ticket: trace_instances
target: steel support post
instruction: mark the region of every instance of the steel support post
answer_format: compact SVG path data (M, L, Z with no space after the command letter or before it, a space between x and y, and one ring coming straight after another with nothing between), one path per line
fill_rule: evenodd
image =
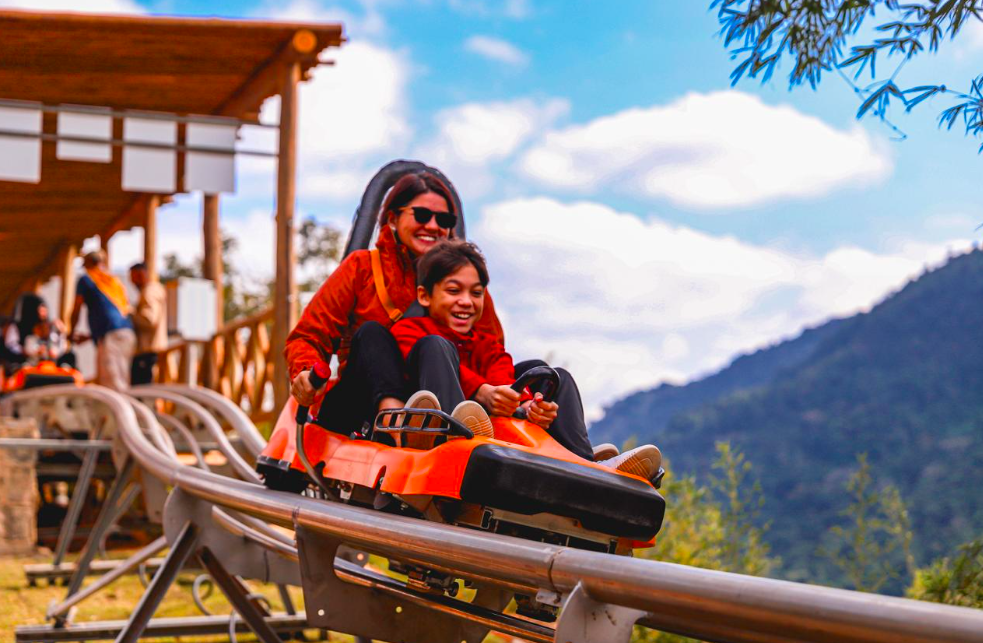
M0 438L0 448L25 448L38 450L73 451L85 451L90 450L109 451L113 445L111 440L86 440L64 439L32 438Z
M117 502L114 513L107 527L100 536L99 550L105 553L106 549L105 542L109 535L109 527L119 522L129 509L142 490L141 484L135 482L131 482L122 499Z
M66 598L62 603L50 606L45 617L54 618L66 612L72 607L109 585L119 578L131 572L164 549L167 545L166 537L162 536L136 552L109 572L77 593Z
M94 449L86 451L83 457L81 467L67 512L60 531L53 562L55 566L60 565L64 559L75 533L77 524L99 456L100 451ZM98 439L102 431L101 426L91 438Z
M122 469L103 502L103 506L80 556L68 585L66 600L80 589L85 578L88 573L88 569L99 548L103 535L122 512L118 506L132 480L135 464L133 458L127 457ZM128 505L136 496L132 493L126 493L124 499Z
M269 614L255 600L250 598L244 585L224 568L216 556L206 547L202 547L197 555L199 559L233 607L236 613L243 618L256 636L264 643L281 643L278 636L265 619Z
M283 584L277 584L278 592L284 607L284 611L289 615L294 615L297 613L287 586Z
M23 625L15 627L15 639L17 643L60 643L114 640L126 625L126 621L116 620L78 623L66 628L54 628L49 625ZM203 636L228 636L230 625L228 615L212 616L166 617L151 619L142 635L147 639L167 638L190 641L198 640ZM282 640L290 640L294 634L307 628L306 616L302 613L294 616L277 615L267 619L270 626L282 635ZM250 631L245 622L237 619L234 631L247 635Z
M116 643L137 643L168 589L172 584L196 548L198 537L198 528L188 521L171 547L162 567L158 570L126 625L116 638Z

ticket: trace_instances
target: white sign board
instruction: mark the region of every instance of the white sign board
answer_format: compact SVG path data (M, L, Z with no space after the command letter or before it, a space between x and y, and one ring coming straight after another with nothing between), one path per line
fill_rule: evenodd
M112 115L89 114L66 112L59 112L58 117L58 137L68 137L91 138L106 140L107 144L74 142L59 140L57 144L56 157L60 160L69 160L108 163L112 161L112 149L108 142L111 138L112 132Z
M122 188L126 191L156 193L172 193L176 191L176 152L172 149L152 149L128 146L124 147L122 177ZM124 120L124 139L127 143L134 142L159 144L172 146L176 144L177 123L170 121L131 117Z
M186 130L186 142L189 147L207 147L226 151L230 153L188 152L186 156L186 171L184 187L187 191L200 190L207 194L230 193L235 191L235 158L234 154L237 130L236 126L200 123L188 123Z
M207 340L213 337L217 329L215 284L210 280L191 278L182 278L166 283L168 324L169 331L176 331L186 340Z
M0 180L33 183L39 183L41 175L41 140L39 136L42 131L42 113L40 109L13 107L0 107L0 132L4 131L15 132L34 135L29 137L0 134Z

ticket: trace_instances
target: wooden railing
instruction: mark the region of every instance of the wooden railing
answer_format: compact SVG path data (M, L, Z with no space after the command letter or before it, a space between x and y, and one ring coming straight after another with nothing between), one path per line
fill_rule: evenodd
M163 383L197 384L217 391L243 408L255 422L269 421L275 418L272 387L274 363L270 340L273 312L271 308L225 325L212 339L205 341L186 340L172 345L159 354L157 381Z

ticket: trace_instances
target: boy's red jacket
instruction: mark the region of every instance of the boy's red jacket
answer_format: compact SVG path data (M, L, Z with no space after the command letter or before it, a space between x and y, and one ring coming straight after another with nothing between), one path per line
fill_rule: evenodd
M460 359L460 382L465 397L470 399L482 384L498 385L511 385L515 379L515 371L512 358L494 335L474 330L467 336L461 335L428 317L402 318L390 328L403 354L406 358L418 340L429 335L437 335L445 338L456 346Z
M379 299L374 283L369 250L359 250L348 256L328 278L305 309L298 323L287 338L285 352L291 380L301 371L310 369L318 360L328 364L333 353L339 357L339 374L344 369L352 336L357 328L367 321L375 321L388 328L393 324ZM379 249L386 288L394 304L404 312L416 299L416 272L413 260L405 246L397 241L389 225L383 225L375 246ZM504 334L490 297L486 294L484 314L476 327L504 343Z

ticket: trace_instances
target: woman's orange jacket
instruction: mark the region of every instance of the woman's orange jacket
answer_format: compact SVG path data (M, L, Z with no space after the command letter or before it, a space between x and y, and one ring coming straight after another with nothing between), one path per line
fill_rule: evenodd
M305 309L297 325L288 336L285 351L291 381L301 371L310 369L317 360L328 364L332 354L337 354L339 361L339 375L344 369L353 333L366 321L376 321L388 329L393 323L377 295L372 270L369 250L359 250L348 256L328 278ZM406 247L397 241L390 226L384 225L380 230L376 246L379 250L386 289L395 307L405 311L416 299L416 267ZM504 346L504 334L490 297L486 295L484 312L475 329L494 335Z

